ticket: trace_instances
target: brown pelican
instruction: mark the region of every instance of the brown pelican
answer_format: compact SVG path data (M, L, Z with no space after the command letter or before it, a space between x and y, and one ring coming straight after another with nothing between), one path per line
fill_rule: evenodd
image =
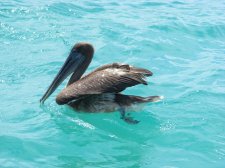
M154 102L158 101L163 98L160 96L155 96L143 97L130 95L126 95L119 93L129 87L139 84L148 85L144 77L152 76L152 72L146 69L134 67L127 64L115 63L104 65L98 68L92 72L82 77L92 60L94 52L94 48L91 44L82 42L75 44L70 53L64 64L56 76L46 92L41 99L40 102L43 103L70 74L71 76L66 87L57 95L56 99L56 103L60 105L66 104L68 105L77 111L90 112L110 112L118 110L121 114L121 118L125 121L129 123L138 123L139 121L135 120L130 117L125 115L125 110L135 104L143 103L148 102Z

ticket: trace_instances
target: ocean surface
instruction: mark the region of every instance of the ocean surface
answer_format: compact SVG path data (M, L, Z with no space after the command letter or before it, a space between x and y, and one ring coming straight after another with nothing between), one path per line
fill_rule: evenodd
M82 1L58 0L45 1L41 0L34 1L22 0L0 0L0 168L10 167L33 168L37 167L90 168L94 167L111 168L150 168L225 168L225 1L195 0L159 0L151 1L143 0L133 1L99 0L95 1L87 0ZM93 44L95 48L95 55L88 72L101 65L112 62L121 62L149 69L155 74L148 79L149 85L141 85L127 89L125 93L143 96L156 95L162 95L166 98L162 102L146 104L136 112L130 112L131 116L140 121L138 125L129 125L121 120L119 112L91 114L77 113L65 106L60 106L55 103L55 96L66 85L65 81L48 100L41 107L39 101L65 60L72 46L78 41L87 41Z

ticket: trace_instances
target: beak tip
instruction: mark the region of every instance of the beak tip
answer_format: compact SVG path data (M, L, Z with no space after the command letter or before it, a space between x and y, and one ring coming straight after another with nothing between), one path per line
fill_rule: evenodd
M44 104L44 99L42 98L39 100L40 104Z

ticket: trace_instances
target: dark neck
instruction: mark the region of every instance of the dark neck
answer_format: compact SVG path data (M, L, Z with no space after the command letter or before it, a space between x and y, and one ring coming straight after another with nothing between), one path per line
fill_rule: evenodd
M88 67L91 62L91 59L87 59L82 63L84 64L81 64L78 68L78 70L73 73L68 82L67 85L68 86L73 83L79 80L85 72L86 71Z

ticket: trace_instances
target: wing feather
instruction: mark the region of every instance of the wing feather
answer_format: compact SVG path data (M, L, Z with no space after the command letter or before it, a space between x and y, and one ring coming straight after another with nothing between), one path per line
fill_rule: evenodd
M142 84L147 85L147 83L145 79L146 76L151 76L152 72L148 70L140 68L133 67L127 64L126 64L112 63L114 64L110 64L104 65L98 68L89 74L85 76L79 80L71 84L60 92L56 99L57 103L61 104L65 104L73 100L75 100L88 95L106 93L116 93L120 92L124 90L128 87L130 87L134 86L138 84Z

